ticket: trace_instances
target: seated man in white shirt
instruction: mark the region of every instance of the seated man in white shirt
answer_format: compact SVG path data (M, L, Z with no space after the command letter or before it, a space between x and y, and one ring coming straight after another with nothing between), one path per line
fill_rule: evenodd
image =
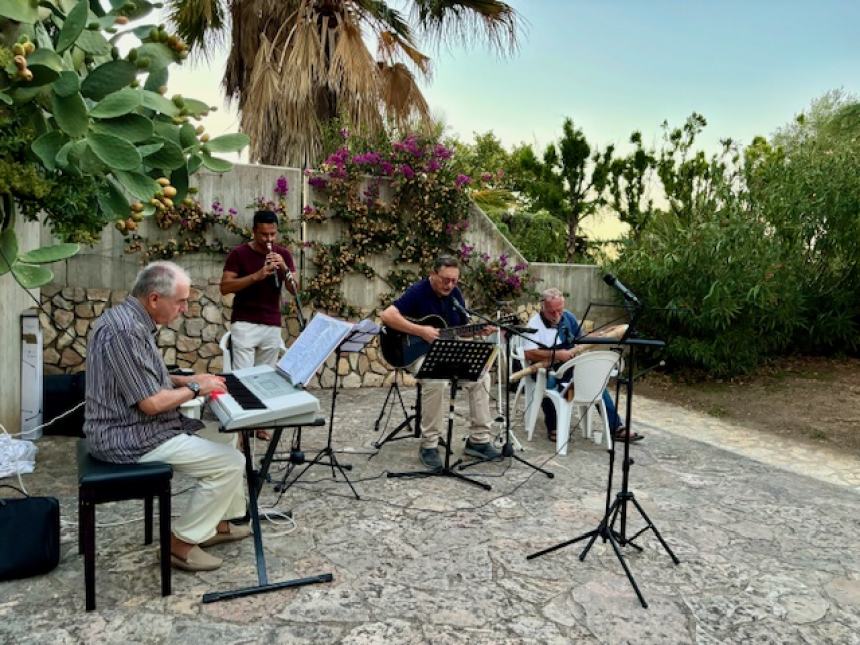
M582 336L580 325L573 313L564 309L565 300L561 291L555 288L549 288L542 292L540 300L540 310L528 322L528 327L538 329L523 345L525 358L531 363L545 362L552 370L585 350L586 345L576 345L572 342ZM608 391L604 390L603 400L608 416L609 427L616 439L623 440L626 429L617 412L615 404ZM541 403L549 440L556 441L556 417L554 405L545 397ZM602 337L620 337L626 329L622 324L592 335ZM630 441L642 440L642 435L634 433L630 437ZM555 387L555 383L548 383L548 387Z

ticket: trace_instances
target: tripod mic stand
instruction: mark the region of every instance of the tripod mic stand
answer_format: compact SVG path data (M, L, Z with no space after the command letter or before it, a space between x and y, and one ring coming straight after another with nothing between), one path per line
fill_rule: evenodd
M624 454L622 464L622 478L621 489L617 494L615 499L610 505L615 452L615 445L609 451L609 469L607 485L605 514L596 528L576 537L527 556L528 561L586 539L589 540L579 557L582 562L598 537L609 542L643 608L648 606L625 560L620 548L629 545L641 552L643 548L633 541L648 530L652 530L664 549L676 565L680 562L635 497L634 493L629 489L629 469L633 462L629 455L630 439L632 424L632 402L633 394L635 347L640 346L662 347L666 344L658 340L636 339L627 338L620 341L606 341L606 343L625 345L630 347L630 354L628 358L626 384L626 413L627 431L624 435ZM632 503L646 523L645 527L628 538L627 531L627 523L628 503ZM620 516L620 530L615 529L616 522Z
M555 478L553 473L515 454L510 426L510 371L507 364L504 369L505 375L505 382L504 386L505 396L505 440L499 459L512 458L525 465L544 474L549 478ZM526 338L525 333L534 333L535 329L522 333L528 328L523 328L504 324L485 317L472 311L466 312L484 320L492 325L496 325L500 331L505 331L505 351L506 357L510 357L510 344L511 334ZM490 460L477 460L460 466L460 470L484 463Z
M394 408L398 401L404 416L403 420L380 441L375 441L372 445L379 450L386 442L409 438L418 438L421 434L420 426L421 412L421 383L416 384L416 398L412 413L408 413L397 379L400 374L402 379L403 372L402 368L396 368L392 382L387 393L382 407L374 425L375 432L379 432L380 423L389 407ZM401 431L408 428L412 431L411 436L397 436Z
M308 469L315 465L331 466L332 478L336 478L336 470L340 472L356 499L361 499L345 471L351 470L353 465L340 463L332 446L332 442L336 401L338 390L338 367L340 360L342 347L359 335L367 333L363 331L354 331L335 349L335 372L331 404L330 417L326 444L317 454L296 476L290 483L282 481L279 488L280 491L286 491L301 478ZM297 453L297 457L303 460L304 456L300 449L301 431L300 428L297 435L299 444L291 450L290 462L293 460L293 455Z

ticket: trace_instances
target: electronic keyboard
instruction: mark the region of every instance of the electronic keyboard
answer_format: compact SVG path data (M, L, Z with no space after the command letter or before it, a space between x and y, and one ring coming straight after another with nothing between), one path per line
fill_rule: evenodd
M299 425L312 423L317 417L320 410L319 400L301 387L294 386L285 375L276 368L268 366L256 366L237 370L225 376L227 392L213 392L209 398L209 407L218 419L223 430L228 431L251 427L264 427L268 424L275 425Z

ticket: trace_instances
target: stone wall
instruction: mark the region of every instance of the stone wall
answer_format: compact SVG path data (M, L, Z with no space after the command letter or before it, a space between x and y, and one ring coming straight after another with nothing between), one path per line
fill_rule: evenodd
M94 322L107 308L126 299L127 290L98 288L66 287L50 285L42 288L42 303L46 313L39 314L44 333L43 357L45 374L75 373L86 369L86 348ZM223 359L219 342L229 327L233 295L221 296L217 279L213 278L206 284L195 284L191 291L188 311L171 323L159 329L157 340L166 364L191 369L198 373L217 373L223 370ZM342 356L336 370L344 388L387 386L395 374L382 358L375 341L361 353ZM310 388L331 387L334 381L335 359L332 355L310 384ZM298 334L299 326L295 316L289 316L283 335L288 347ZM520 313L524 320L529 312L522 306ZM414 381L407 375L405 382L410 386ZM308 310L304 312L306 320L313 313Z
M93 319L108 305L123 299L140 267L140 256L124 254L123 239L113 227L107 227L96 245L84 249L73 258L53 265L56 285L43 289L43 301L50 306L57 328L43 314L42 323L45 333L45 373L81 371L84 367L86 337ZM221 368L221 355L217 343L229 326L231 296L221 298L217 284L223 269L224 256L209 254L190 254L175 259L189 272L196 287L188 314L159 333L159 344L164 350L167 363L202 371L218 372ZM298 215L303 205L318 199L299 169L237 164L230 173L218 174L203 171L194 175L201 203L208 206L213 201L239 208L239 223L250 224L251 210L243 208L261 195L269 195L278 177L284 175L289 181L288 212L293 226L298 227ZM554 285L568 294L568 305L580 318L589 303L597 299L611 301L614 294L601 281L597 267L582 265L560 265L532 263L531 268L539 280L538 290ZM482 211L473 205L470 211L467 241L480 252L496 256L504 253L518 260L523 258ZM366 355L348 357L338 369L348 387L381 385L390 373L371 346ZM369 280L359 273L345 276L342 289L345 300L365 312L374 315L380 306L379 297L390 289L381 279ZM331 241L339 236L341 223L310 224L299 228L302 240ZM300 249L296 256L303 281L313 274L313 264ZM391 258L383 254L368 260L374 269L384 276L391 267ZM618 313L606 308L589 311L589 318L600 324L615 317ZM145 235L157 239L170 234L158 230L151 221L145 221L140 228ZM286 344L295 336L299 327L294 316L287 316ZM323 384L329 386L334 374L332 365L319 374ZM48 231L42 230L42 244L54 243ZM240 242L227 235L226 243ZM305 319L313 312L306 308Z

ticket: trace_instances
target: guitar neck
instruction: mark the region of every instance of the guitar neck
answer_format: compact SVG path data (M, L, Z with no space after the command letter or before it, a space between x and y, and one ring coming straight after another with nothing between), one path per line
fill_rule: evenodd
M470 336L476 334L488 325L487 323L478 323L474 324L445 328L440 330L440 338L453 338L463 336Z
M440 329L440 338L453 338L461 336L470 336L476 334L486 327L492 324L488 322L481 322L472 324ZM517 319L515 316L506 316L498 321L493 321L503 324L507 324Z

